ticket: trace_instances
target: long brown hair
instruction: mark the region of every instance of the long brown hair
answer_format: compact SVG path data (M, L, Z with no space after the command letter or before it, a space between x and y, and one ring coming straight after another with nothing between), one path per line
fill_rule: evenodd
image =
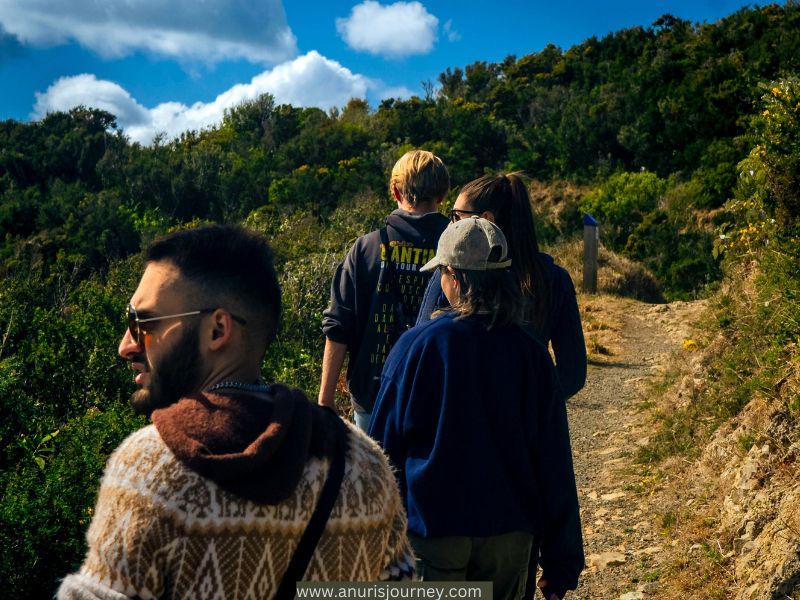
M512 261L512 269L519 281L521 291L525 301L525 318L541 331L548 312L550 300L550 275L545 263L540 254L531 204L526 185L518 172L504 175L485 175L466 184L460 192L470 209L482 212L490 211L494 216L494 221L506 236Z
M520 289L515 280L514 274L505 269L490 270L484 271L462 270L451 267L453 273L444 275L454 277L458 282L458 298L452 305L452 309L456 311L459 319L478 314L490 314L490 320L487 329L508 324L521 322L525 319L524 302Z

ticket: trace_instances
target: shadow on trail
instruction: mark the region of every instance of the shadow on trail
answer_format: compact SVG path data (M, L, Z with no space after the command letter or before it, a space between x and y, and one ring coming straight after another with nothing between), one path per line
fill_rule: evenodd
M641 368L648 365L645 363L614 362L603 362L599 361L590 358L586 361L588 365L599 367L631 369Z

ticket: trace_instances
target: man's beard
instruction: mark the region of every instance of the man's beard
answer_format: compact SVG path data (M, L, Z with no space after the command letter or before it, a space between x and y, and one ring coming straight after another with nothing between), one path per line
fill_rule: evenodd
M158 363L149 366L150 380L146 387L141 388L133 393L130 400L135 413L150 416L154 410L168 406L185 396L196 391L201 381L202 371L201 358L199 350L199 326L187 326L185 332L169 353L161 357ZM143 355L141 362L147 365L147 357Z

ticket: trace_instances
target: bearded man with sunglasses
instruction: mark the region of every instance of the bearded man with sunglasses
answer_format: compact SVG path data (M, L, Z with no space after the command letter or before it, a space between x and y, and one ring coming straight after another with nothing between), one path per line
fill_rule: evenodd
M137 389L130 399L135 410L150 417L152 424L133 433L115 450L106 467L87 538L89 549L81 570L64 578L57 595L60 599L187 598L294 598L296 580L349 581L408 578L413 572L413 560L406 536L406 519L392 471L377 445L354 427L343 423L332 410L312 404L301 391L261 380L261 365L268 343L275 337L281 309L280 290L266 239L239 226L211 225L173 233L152 243L145 252L145 271L127 309L127 327L119 346L119 355L131 364Z

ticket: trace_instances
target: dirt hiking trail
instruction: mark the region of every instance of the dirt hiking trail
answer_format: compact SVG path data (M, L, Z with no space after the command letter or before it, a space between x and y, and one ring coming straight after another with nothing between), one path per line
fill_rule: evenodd
M703 301L652 305L625 298L599 295L579 297L590 356L590 364L585 388L567 403L578 492L581 508L587 567L582 574L578 589L566 596L576 600L632 600L660 597L659 574L671 540L662 535L663 517L649 491L647 468L635 461L638 448L647 442L655 427L647 412L640 407L647 396L647 383L662 371L670 354L684 350L684 342L692 337L691 327L704 307Z

